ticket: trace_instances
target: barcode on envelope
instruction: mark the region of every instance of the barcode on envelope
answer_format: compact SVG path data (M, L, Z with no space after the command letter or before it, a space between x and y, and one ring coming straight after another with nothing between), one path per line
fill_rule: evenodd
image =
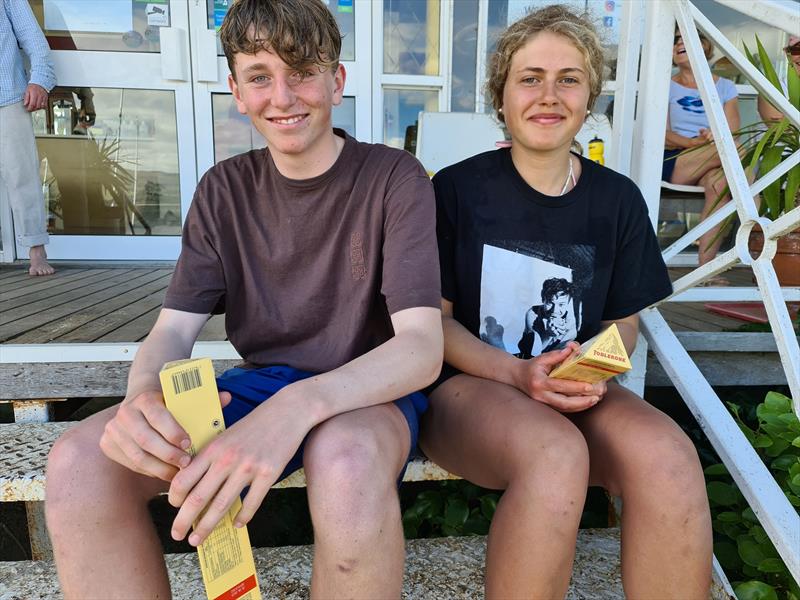
M171 375L174 390L177 395L191 390L197 388L201 387L202 383L199 368L193 368L178 372Z

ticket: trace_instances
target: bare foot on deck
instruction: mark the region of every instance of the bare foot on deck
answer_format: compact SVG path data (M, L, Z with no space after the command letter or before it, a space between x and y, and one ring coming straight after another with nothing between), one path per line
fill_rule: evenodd
M47 261L47 257L45 249L43 245L31 247L29 251L30 265L29 274L33 276L42 276L51 275L56 271Z

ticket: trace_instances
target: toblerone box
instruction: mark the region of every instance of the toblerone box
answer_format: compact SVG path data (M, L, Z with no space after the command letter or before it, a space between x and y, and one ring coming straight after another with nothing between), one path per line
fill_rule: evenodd
M555 378L566 379L591 383L598 383L625 372L631 369L631 364L616 325L612 325L581 345L580 351L567 359L552 371L549 376Z
M190 437L192 445L189 451L193 456L225 428L213 367L210 359L189 359L167 363L159 373L166 406ZM197 547L206 592L209 600L261 600L250 542L246 527L237 528L233 526L234 518L242 506L239 498L203 543Z

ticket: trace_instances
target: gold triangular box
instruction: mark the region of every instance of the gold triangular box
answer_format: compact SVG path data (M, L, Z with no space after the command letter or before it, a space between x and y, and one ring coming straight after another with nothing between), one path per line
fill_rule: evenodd
M609 379L631 369L631 364L616 324L612 325L582 344L579 352L571 356L552 371L549 377L594 383Z

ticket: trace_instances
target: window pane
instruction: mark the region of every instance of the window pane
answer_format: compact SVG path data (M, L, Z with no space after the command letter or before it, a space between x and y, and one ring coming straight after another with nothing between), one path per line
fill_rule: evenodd
M262 135L253 127L248 117L239 113L231 94L217 93L212 95L212 106L214 133L214 149L215 163L235 155L265 146L266 142ZM355 97L344 97L342 103L334 108L332 118L334 127L339 127L355 138Z
M416 145L416 129L419 111L438 111L438 90L398 89L384 88L384 144L398 148L403 148L413 153Z
M50 93L48 110L36 112L34 123L45 195L49 210L49 232L55 234L98 235L179 235L181 228L180 191L178 164L175 100L173 91L108 88L75 88L57 87Z
M452 111L474 112L475 108L476 74L475 61L477 45L478 0L461 0L453 4L453 32L451 106Z
M390 74L407 74L440 75L439 50L440 3L436 0L384 0L384 51L383 72Z
M156 0L146 3L131 1L80 0L28 0L52 50L85 50L141 52L160 52L160 26L170 27L169 0Z
M342 46L340 54L340 61L355 61L355 8L353 0L323 0L335 17L342 36ZM233 0L207 0L208 29L218 30ZM217 40L217 55L223 56L223 51L218 37Z

